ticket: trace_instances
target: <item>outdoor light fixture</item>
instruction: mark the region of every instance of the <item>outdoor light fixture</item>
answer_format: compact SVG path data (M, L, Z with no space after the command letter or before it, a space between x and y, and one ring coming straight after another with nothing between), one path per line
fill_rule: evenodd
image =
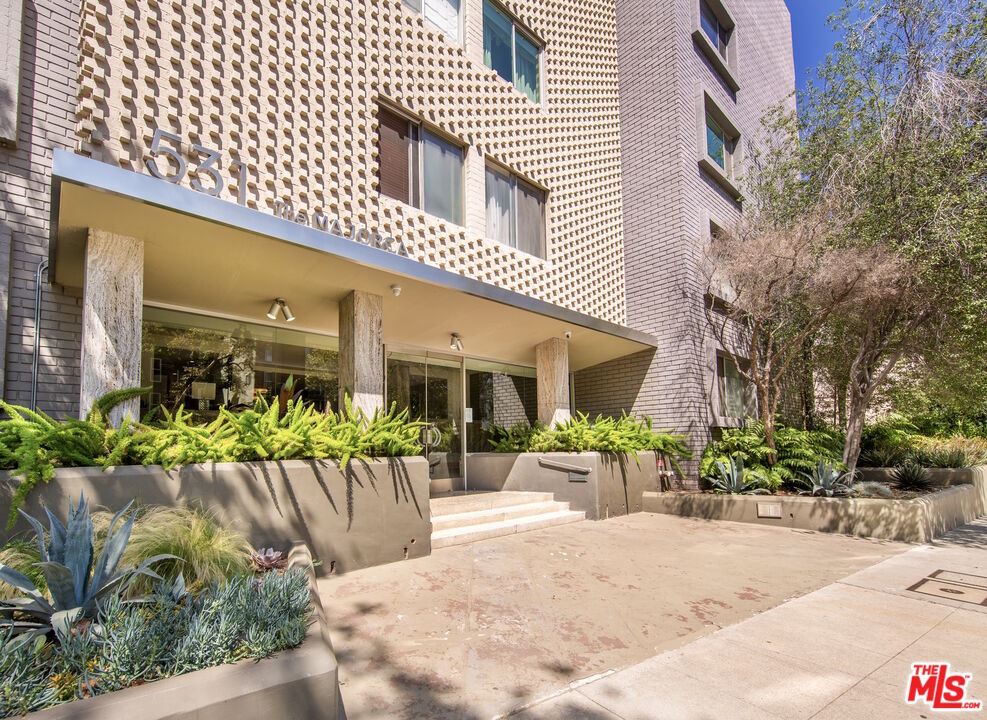
M279 312L281 312L287 322L291 322L295 319L286 301L282 298L277 298L273 301L269 310L266 315L270 320L276 320Z
M402 289L400 285L396 284L390 286L390 288L394 296L397 297L401 294Z
M455 350L462 352L463 350L463 344L461 339L458 333L452 333L450 340L450 349Z

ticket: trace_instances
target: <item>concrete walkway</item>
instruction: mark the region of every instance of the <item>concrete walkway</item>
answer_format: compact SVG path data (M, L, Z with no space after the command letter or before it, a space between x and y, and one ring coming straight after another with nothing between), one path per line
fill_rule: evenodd
M987 607L977 604L987 599L987 521L982 520L956 530L934 544L920 546L686 646L577 687L513 716L525 720L637 720L731 718L814 718L820 720L930 718L943 713L931 712L928 705L906 705L904 699L912 662L950 662L952 672L973 673L969 697L987 702ZM950 717L984 717L980 712L953 712ZM937 578L909 590L939 570Z
M909 549L907 545L737 523L726 523L643 513L599 522L588 521L437 550L430 557L366 569L319 582L330 621L330 632L340 665L341 693L349 720L372 718L453 718L457 720L487 720L552 695L575 681L634 664L751 617ZM758 672L741 658L716 673L756 677ZM585 691L558 703L592 703ZM569 717L548 705L536 711L551 717ZM675 676L642 681L658 689Z

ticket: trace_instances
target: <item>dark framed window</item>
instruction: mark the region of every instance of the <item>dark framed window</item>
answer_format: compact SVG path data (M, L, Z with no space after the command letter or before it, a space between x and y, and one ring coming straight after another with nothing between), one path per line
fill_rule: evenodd
M463 224L463 148L424 128L420 124L384 107L378 107L378 173L379 191L383 194L459 225Z
M713 11L708 3L704 0L700 0L700 24L701 28L712 44L725 59L727 57L728 47L730 36L730 30L723 26L719 18Z
M725 132L707 111L706 116L706 143L708 156L722 169L727 172L728 151L729 139Z
M723 354L717 354L718 416L740 419L756 416L757 412L757 401L754 387L745 379L741 376L733 359Z
M527 31L522 28L505 12L490 0L483 0L483 35L484 63L504 79L510 82L535 103L540 102L541 70L541 54L542 48Z
M492 239L532 255L544 258L546 254L545 229L546 192L525 181L514 174L493 165L487 165L485 186L486 200L486 236Z

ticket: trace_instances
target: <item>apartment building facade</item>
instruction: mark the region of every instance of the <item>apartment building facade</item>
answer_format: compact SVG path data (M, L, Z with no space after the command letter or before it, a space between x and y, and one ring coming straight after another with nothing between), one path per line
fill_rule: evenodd
M492 426L563 419L572 411L651 414L661 425L702 437L736 407L736 391L704 329L702 292L694 261L711 228L740 214L744 155L763 111L793 90L790 24L783 0L590 0L384 0L206 1L1 0L4 46L0 59L0 249L2 397L58 415L84 413L96 397L115 386L150 386L151 394L123 410L134 416L158 404L189 407L202 416L280 392L290 378L295 395L334 409L346 393L366 411L396 402L431 423L423 437L436 480L466 481L469 453L485 450Z

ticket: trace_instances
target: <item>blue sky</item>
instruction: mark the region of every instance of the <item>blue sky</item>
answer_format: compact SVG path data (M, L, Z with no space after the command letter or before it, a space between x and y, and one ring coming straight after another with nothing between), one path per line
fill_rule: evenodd
M835 35L826 24L827 17L844 5L842 0L785 0L791 14L797 89L801 90L811 72L832 48L836 39Z

